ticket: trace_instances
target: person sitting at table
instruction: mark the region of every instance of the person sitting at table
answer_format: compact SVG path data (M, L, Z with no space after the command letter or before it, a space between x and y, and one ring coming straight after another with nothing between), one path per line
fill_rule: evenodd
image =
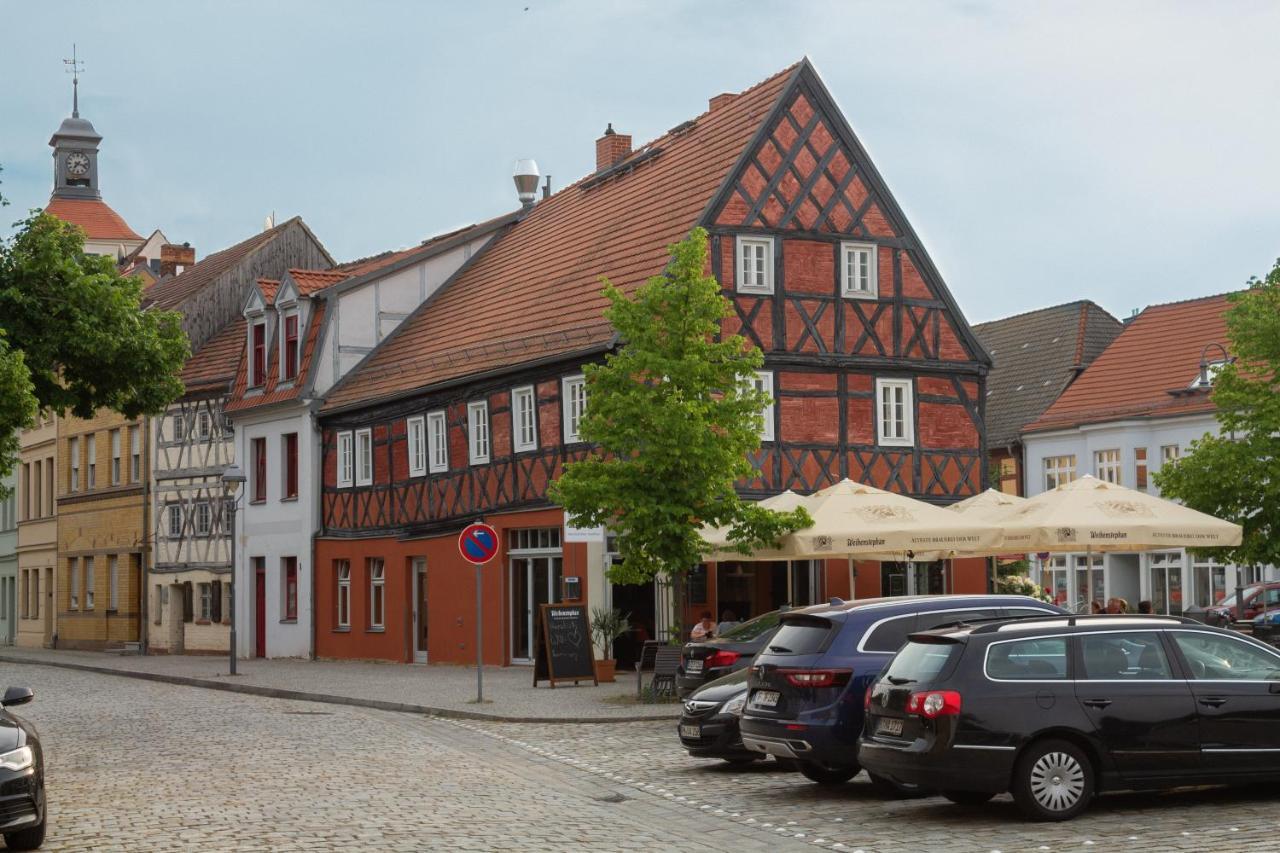
M712 620L711 611L704 610L701 615L700 620L693 628L691 632L691 640L698 641L698 640L711 639L715 636L716 626Z
M735 612L727 608L722 611L721 620L715 628L715 634L722 637L727 631L741 623L737 618Z

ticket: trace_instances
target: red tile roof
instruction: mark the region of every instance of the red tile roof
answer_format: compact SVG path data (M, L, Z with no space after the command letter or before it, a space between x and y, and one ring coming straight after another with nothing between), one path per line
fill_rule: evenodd
M269 306L274 304L275 297L278 291L280 281L262 278L256 281L257 288L262 295L265 304Z
M613 177L602 180L595 173L542 201L505 234L501 234L447 285L388 337L370 357L332 390L324 408L333 410L390 398L448 380L539 358L568 354L610 342L613 332L602 317L601 274L628 291L665 267L668 245L683 238L694 225L785 88L797 66L792 66L747 90L724 105L678 127L633 153Z
M323 322L326 307L323 301L318 300L312 303L311 315L299 359L298 375L288 387L280 387L278 346L271 345L267 346L269 365L268 377L260 392L248 396L247 358L240 358L232 398L224 407L225 411L244 411L299 398L302 388L308 384L314 354ZM247 337L241 336L241 353L247 344Z
M134 232L120 216L104 202L99 199L84 199L52 198L44 211L65 222L79 226L89 239L104 240L143 240L141 236Z
M291 268L287 271L296 284L301 295L309 295L322 290L351 276L350 272L336 270L332 271L323 271L296 269Z
M1203 349L1209 343L1227 344L1225 312L1229 305L1226 293L1204 298L1149 307L1128 323L1122 332L1062 395L1035 421L1025 428L1024 432L1041 431L1128 418L1164 417L1212 411L1216 408L1205 391L1187 392L1197 378Z
M188 393L214 386L229 386L235 378L245 346L247 322L242 318L238 318L228 324L188 359L181 373L181 377Z

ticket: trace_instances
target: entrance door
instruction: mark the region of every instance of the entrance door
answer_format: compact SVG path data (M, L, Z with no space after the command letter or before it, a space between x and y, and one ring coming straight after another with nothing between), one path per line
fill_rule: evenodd
M1183 610L1182 591L1182 559L1179 551L1149 554L1151 598L1154 612L1158 614L1181 615Z
M255 572L255 657L265 658L266 654L266 575L265 568L260 567Z
M562 571L562 558L558 556L511 557L510 576L512 631L511 638L511 657L513 662L531 662L535 645L536 616L540 604L559 602Z
M427 577L426 560L422 558L414 558L413 563L414 591L413 619L415 643L414 648L414 663L426 663L428 659L428 617L427 594Z

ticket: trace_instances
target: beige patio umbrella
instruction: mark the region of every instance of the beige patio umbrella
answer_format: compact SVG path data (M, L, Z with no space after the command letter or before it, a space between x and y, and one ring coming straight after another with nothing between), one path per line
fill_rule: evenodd
M706 529L702 535L708 546L708 560L782 560L851 557L863 559L902 559L909 553L987 551L1000 539L1000 529L990 522L965 516L909 497L845 479L810 496L800 497L796 505L805 506L814 520L813 526L782 537L779 548L760 550L746 556L727 549L727 533L721 529ZM794 508L785 504L774 508Z

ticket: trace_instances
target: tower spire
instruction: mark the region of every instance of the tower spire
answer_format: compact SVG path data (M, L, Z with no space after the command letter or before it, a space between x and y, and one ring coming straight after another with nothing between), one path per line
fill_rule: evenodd
M63 59L64 65L68 66L65 71L73 74L73 109L72 118L78 118L78 75L83 69L84 63L77 58L75 42L73 44L73 57L70 59Z

